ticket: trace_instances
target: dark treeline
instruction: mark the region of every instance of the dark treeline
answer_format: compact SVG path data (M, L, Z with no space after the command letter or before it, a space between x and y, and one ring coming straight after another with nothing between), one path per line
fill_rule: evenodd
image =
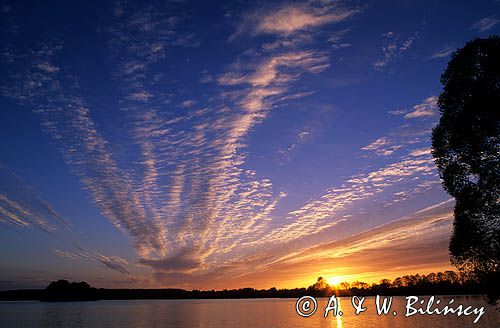
M460 275L453 271L444 271L446 272L431 273L427 275L423 274L409 275L398 277L392 281L388 279L383 279L378 283L369 284L357 281L351 283L343 282L335 286L329 286L323 277L319 277L316 283L306 289L307 294L313 296L329 296L334 294L338 296L350 296L354 295L361 296L388 295L386 296L427 295L449 295L472 294L484 294L488 287Z
M252 288L247 288L227 290L203 290L163 289L114 289L94 288L84 282L73 283L63 280L53 282L46 288L42 290L16 290L0 292L0 300L27 300L60 301L103 300L156 299L226 299L249 298L298 298L306 295L318 297L328 297L334 294L338 296L348 296L355 295L359 296L388 295L402 296L411 295L449 295L472 294L483 294L488 288L465 278L452 271L446 271L424 275L409 275L397 278L393 280L383 279L377 284L369 284L362 282L342 283L335 286L329 286L324 278L319 277L315 283L307 288L279 289L274 288L260 290Z

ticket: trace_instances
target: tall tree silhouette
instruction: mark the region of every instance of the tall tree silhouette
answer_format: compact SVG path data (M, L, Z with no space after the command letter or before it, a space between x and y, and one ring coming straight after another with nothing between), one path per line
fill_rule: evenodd
M456 199L454 229L449 247L452 263L464 273L486 285L491 292L488 297L493 303L498 300L500 272L500 111L500 39L497 35L486 39L476 39L469 42L461 49L455 52L441 78L443 89L438 102L441 113L439 124L434 128L432 136L433 155L446 191Z

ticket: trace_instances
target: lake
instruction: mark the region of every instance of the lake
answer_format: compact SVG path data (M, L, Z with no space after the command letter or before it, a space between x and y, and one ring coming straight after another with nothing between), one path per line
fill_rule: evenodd
M318 309L314 315L306 318L300 317L295 310L296 299L255 299L221 300L136 300L114 301L47 303L37 302L0 302L0 327L118 327L122 328L131 327L212 327L216 328L229 327L304 327L426 327L500 327L500 313L478 296L456 296L454 305L461 304L477 307L485 306L485 313L474 326L473 322L476 316L436 315L416 315L404 318L406 301L404 297L394 297L390 315L378 316L375 309L375 297L367 297L364 304L367 310L356 316L350 298L339 298L341 316L324 318L323 315L328 299L318 299ZM450 297L438 296L442 303L448 304ZM392 315L393 310L397 312L396 316Z

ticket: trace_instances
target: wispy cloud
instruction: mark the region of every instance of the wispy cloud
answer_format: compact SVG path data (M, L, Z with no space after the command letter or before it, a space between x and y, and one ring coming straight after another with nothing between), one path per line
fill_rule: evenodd
M58 67L46 62L41 62L43 63L39 63L37 66L39 69L47 73L54 73L59 71L59 67Z
M286 149L282 149L278 151L279 154L288 160L292 159L291 158L291 154L297 149L297 147L311 139L311 132L308 130L303 130L298 132L294 142L287 147Z
M76 237L67 220L58 213L44 200L40 196L38 192L29 186L16 175L4 166L0 165L0 222L22 228L27 228L34 227L48 233L57 240L67 242L74 245L77 243ZM53 250L56 255L73 260L88 260L96 262L107 268L117 271L128 276L133 277L125 267L129 265L127 261L119 257L110 257L94 252L89 252L78 246L78 252L65 251L54 249Z
M330 12L324 8L309 8L290 5L279 9L264 16L256 27L256 31L260 33L269 33L288 34L307 29L331 23L340 22L353 15L357 11L351 10L337 10L333 12Z
M77 235L70 226L68 220L55 211L50 204L43 200L37 191L28 185L20 178L4 166L0 165L0 222L18 227L25 228L34 227L46 232L60 242L66 242L75 245L77 244ZM54 253L62 257L77 260L91 260L99 263L108 268L130 276L132 276L125 267L129 264L125 260L118 257L110 257L97 253L89 252L78 246L74 246L80 250L78 252L62 251L57 249L53 249Z
M357 9L352 9L342 8L337 4L318 1L311 1L311 2L300 4L288 4L273 8L267 8L248 14L244 19L230 39L233 39L245 33L258 34L273 34L283 36L288 36L300 32L309 31L315 28L328 24L337 23L345 20L353 16L360 11Z
M413 44L418 37L418 34L416 33L402 40L400 39L400 35L394 32L390 31L381 35L384 41L382 48L382 58L378 59L373 63L373 67L377 70L382 71L393 59L398 57L409 50L413 45Z
M431 117L435 116L438 112L438 103L437 105L438 97L436 96L430 96L420 103L408 109L404 109L391 111L389 113L396 115L403 115L407 119L422 118Z
M390 132L386 135L378 138L366 146L360 148L368 155L373 154L377 156L392 156L403 150L407 151L409 148L423 146L422 143L426 143L430 138L431 129L435 123L438 108L437 104L438 96L430 96L420 103L410 107L396 110L389 111L389 114L401 116L405 119L405 122L395 130Z
M488 16L490 17L485 17L479 20L472 24L471 28L472 30L476 30L480 32L484 32L491 29L492 28L497 24L500 22L499 18L498 20L495 16Z
M187 109L185 108L189 108L193 106L197 103L197 101L192 99L189 99L181 102L181 107Z
M389 141L387 137L381 137L370 144L362 148L362 150L369 151L371 151L380 156L387 156L392 154L397 150L403 146L394 144L390 141Z
M422 156L426 156L431 154L431 149L429 148L421 148L410 151L412 152L408 155L416 157Z
M41 197L37 191L28 185L18 176L6 167L0 164L0 223L11 225L24 228L34 227L52 234L58 228L65 230L69 228L69 223L64 217L54 210L52 206L45 200Z
M445 58L451 55L456 49L455 47L445 47L440 50L439 50L430 56L429 59L434 59Z
M130 264L124 259L117 256L108 256L95 252L91 252L81 249L79 251L75 252L65 250L55 249L51 249L55 254L63 258L74 260L86 260L95 262L109 269L114 270L124 275L131 276L130 272L124 267Z
M353 206L393 188L408 188L407 181L416 181L437 180L437 174L433 160L430 156L418 158L409 156L379 169L366 173L355 175L346 180L342 185L328 189L321 197L306 204L298 209L288 213L288 219L291 223L270 232L267 236L268 240L281 243L326 230L346 220L344 214L352 213ZM419 190L423 192L429 188Z
M29 56L20 57L28 61L21 72L12 73L10 83L2 89L4 95L32 108L40 117L45 130L57 143L67 163L79 178L84 188L89 191L95 204L108 219L118 228L131 234L135 240L137 248L142 252L159 243L154 232L158 228L149 222L144 210L140 205L137 193L132 187L132 182L127 173L119 168L109 151L106 139L98 132L89 109L80 95L78 89L70 76L61 70L54 72L48 72L37 67L39 62L49 63L52 67L55 54L63 48L61 43L49 43L44 45L39 49L31 51Z

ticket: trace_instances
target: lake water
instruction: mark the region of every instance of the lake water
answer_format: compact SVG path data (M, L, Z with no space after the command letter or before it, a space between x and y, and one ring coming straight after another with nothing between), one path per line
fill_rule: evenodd
M355 316L350 298L340 298L340 310L344 312L342 316L324 318L323 314L328 299L318 299L318 309L314 315L306 318L300 317L295 310L295 299L251 299L229 300L138 300L54 303L30 302L0 302L0 327L121 327L212 327L216 328L231 327L298 327L302 328L313 327L429 327L500 327L500 313L485 303L480 296L456 296L453 305L462 304L477 307L485 306L485 313L474 326L475 315L458 317L454 315L416 315L404 318L406 301L404 297L394 297L390 315L378 316L375 309L375 299L371 296L364 301L367 311ZM440 296L441 304L448 304L449 297ZM392 311L397 311L397 316L392 315Z

